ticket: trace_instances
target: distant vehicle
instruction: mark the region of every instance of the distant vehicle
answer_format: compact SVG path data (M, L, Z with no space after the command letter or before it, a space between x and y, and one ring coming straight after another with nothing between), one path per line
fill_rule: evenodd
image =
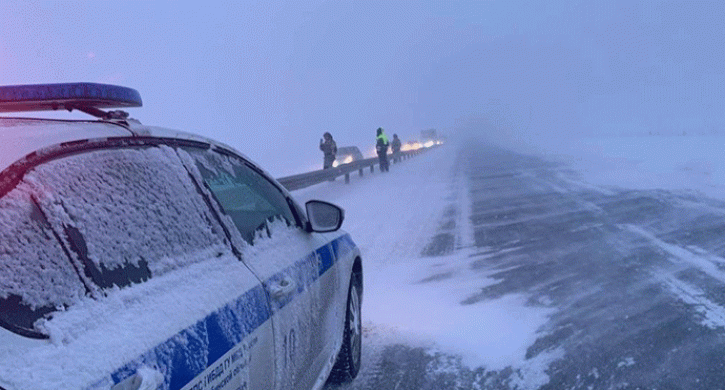
M332 166L336 167L344 164L348 164L352 162L365 159L363 155L360 151L358 147L354 146L347 146L343 147L339 147L337 151L335 163L334 161Z
M430 141L434 141L434 142L438 140L438 137L436 129L429 129L425 130L421 130L421 143L425 144L426 142Z
M436 129L421 130L421 146L428 148L435 145L441 144L442 142L436 130Z
M99 120L69 120L0 117L0 347L0 390L84 389L88 390L319 389L328 381L345 382L357 376L361 360L362 266L359 249L342 227L344 210L327 202L313 200L300 207L290 194L261 168L228 145L193 134L143 125L123 112L103 109L141 106L141 97L134 89L100 84L75 83L0 87L0 113L63 109L85 111Z
M405 142L401 147L401 151L408 151L417 150L423 147L419 141L415 140L410 140L412 141Z
M428 148L435 145L439 145L443 143L443 137L434 129L421 130L421 141L420 143L422 147Z

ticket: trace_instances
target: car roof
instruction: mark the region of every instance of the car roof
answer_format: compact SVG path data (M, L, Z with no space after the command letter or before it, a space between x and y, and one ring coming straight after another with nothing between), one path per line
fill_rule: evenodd
M0 117L0 172L17 161L21 160L33 152L49 148L60 147L65 143L114 137L150 137L171 138L196 141L205 143L233 151L249 161L247 157L233 148L217 141L191 133L177 130L154 126L145 126L133 119L120 121L106 120L61 120L55 119Z
M74 83L0 86L0 112L7 113L66 110L70 111L77 110L100 119L94 120L71 120L0 116L0 172L4 172L10 166L24 159L33 153L55 152L72 142L71 146L84 141L96 141L116 137L149 137L196 141L230 151L242 157L261 172L270 175L237 150L220 142L187 132L154 126L145 126L137 120L128 118L128 113L121 111L104 111L100 109L110 108L141 107L142 101L139 93L134 89L113 85L80 82Z

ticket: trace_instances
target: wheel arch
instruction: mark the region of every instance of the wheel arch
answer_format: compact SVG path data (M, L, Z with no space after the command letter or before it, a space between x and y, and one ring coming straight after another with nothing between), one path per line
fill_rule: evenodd
M362 302L363 290L363 273L362 260L360 256L357 256L354 261L353 263L352 272L357 278L357 280L359 284L360 299Z

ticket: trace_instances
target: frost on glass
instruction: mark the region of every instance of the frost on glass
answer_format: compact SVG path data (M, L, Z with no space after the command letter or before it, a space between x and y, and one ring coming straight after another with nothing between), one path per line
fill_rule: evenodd
M242 160L232 157L212 152L204 152L197 150L189 150L195 170L215 197L225 214L230 218L245 241L250 244L259 230L265 230L267 222L277 218L281 218L291 225L295 219L283 193L262 175L252 169Z
M22 185L0 198L0 318L6 323L25 329L32 329L33 323L44 314L59 308L70 305L84 295L85 289L67 257L58 243L43 216L33 203L30 195Z
M136 283L194 262L228 252L223 233L173 150L167 147L153 148L106 150L94 151L49 162L35 169L26 176L26 180L33 185L40 194L40 202L52 225L69 247L86 278L102 288Z

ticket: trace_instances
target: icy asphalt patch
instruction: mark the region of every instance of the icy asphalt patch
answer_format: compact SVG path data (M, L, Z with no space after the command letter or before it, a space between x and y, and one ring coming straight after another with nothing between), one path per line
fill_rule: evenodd
M444 202L432 202L420 212L437 215L435 221L416 219L413 231L381 229L393 243L371 234L357 241L366 255L366 276L378 279L366 282L373 296L366 296L367 313L364 366L358 379L344 389L725 389L725 332L725 242L725 204L697 194L600 188L579 182L561 167L533 158L481 145L470 145L462 150L446 150L458 157L446 166L440 158L433 167L448 172L431 178L439 188L417 187L424 192L439 191ZM436 292L444 291L456 299L460 310L448 305ZM427 316L395 319L395 314L419 316L422 310L397 310L403 306L424 308ZM373 266L386 272L367 272ZM390 271L406 274L396 278Z

